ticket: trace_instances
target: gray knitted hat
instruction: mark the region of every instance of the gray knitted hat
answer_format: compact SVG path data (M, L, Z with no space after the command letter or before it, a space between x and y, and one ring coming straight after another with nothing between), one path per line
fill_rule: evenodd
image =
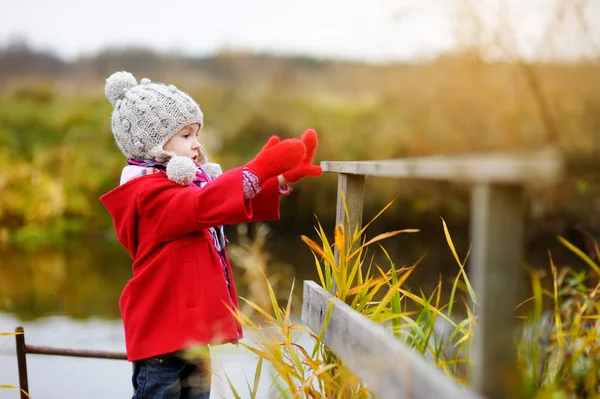
M186 125L197 123L203 127L203 114L199 106L188 94L178 90L175 86L158 83L153 83L148 79L144 78L139 85L132 74L124 71L114 73L106 80L105 95L114 108L112 115L112 131L117 144L127 158L151 159L161 162L167 162L174 154L163 150L165 143Z

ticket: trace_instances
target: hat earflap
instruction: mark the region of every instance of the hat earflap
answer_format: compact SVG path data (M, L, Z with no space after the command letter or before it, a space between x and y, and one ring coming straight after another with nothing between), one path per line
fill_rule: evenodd
M221 166L217 163L210 162L202 163L202 167L214 178L212 179L216 178L223 173Z
M187 186L192 183L196 175L196 166L192 159L188 157L182 156L173 156L169 161L166 166L166 172L168 179L183 186Z
M214 178L212 179L216 178L223 173L221 166L217 163L211 162L209 162L208 158L203 148L201 146L199 150L200 163L203 168Z

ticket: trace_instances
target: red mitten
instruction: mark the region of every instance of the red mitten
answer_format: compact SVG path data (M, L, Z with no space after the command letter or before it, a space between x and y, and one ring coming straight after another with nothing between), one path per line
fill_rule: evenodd
M260 184L264 182L270 178L275 177L288 171L296 167L304 157L306 152L304 143L300 140L296 139L287 139L279 142L279 138L271 137L265 146L261 150L254 159L246 164L246 167L251 170L254 174L258 176Z
M320 176L322 173L322 168L317 165L312 165L314 154L318 144L318 137L316 131L313 129L307 129L302 135L301 139L305 146L306 150L304 157L301 161L300 164L293 169L284 173L283 176L287 182L295 183L301 179L310 176Z
M267 149L281 142L278 136L274 135L272 136L271 136L265 145L262 149L263 150Z

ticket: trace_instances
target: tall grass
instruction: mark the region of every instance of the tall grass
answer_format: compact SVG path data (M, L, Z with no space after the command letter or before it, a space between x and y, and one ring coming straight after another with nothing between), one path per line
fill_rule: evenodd
M343 226L335 226L332 242L318 222L316 229L319 243L303 235L303 240L313 253L320 284L365 317L384 326L403 343L425 357L430 364L463 384L467 384L471 373L471 350L477 318L477 300L465 270L468 253L461 256L456 252L448 226L442 221L447 243L458 266L456 276L447 284L441 279L431 294L407 288L407 281L422 259L410 265L395 265L382 244L385 239L401 234L416 233L416 229L402 229L367 238L368 226L388 208L389 204L361 230L347 232ZM546 289L540 276L533 272L532 283L531 310L523 312L522 335L517 338L518 360L525 380L524 393L527 398L557 397L561 398L596 397L600 394L600 304L598 298L600 287L600 267L589 257L560 236L559 241L582 259L589 269L581 271L565 268L559 270L550 258L552 289ZM369 390L322 342L323 331L312 332L296 322L292 310L292 294L281 304L263 269L261 273L270 302L266 309L247 297L242 300L261 317L251 318L241 312L236 314L243 327L254 336L253 342L241 344L259 357L254 384L258 384L265 362L272 367L274 384L281 398L371 398ZM256 397L257 387L248 384L251 397ZM231 386L232 392L239 398L238 387ZM548 311L544 299L552 301ZM600 254L597 244L594 251ZM329 319L327 314L324 330ZM299 343L308 341L310 345Z
M525 379L525 393L531 397L546 397L551 394L567 398L596 398L600 396L600 266L586 254L562 237L558 237L559 241L573 252L587 265L587 269L577 270L567 267L558 270L549 252L552 283L549 289L544 289L539 274L534 274L532 278L533 310L523 323L524 335L518 346L519 358ZM550 310L544 311L544 299L550 302ZM600 247L595 242L594 249L596 256L600 255Z
M412 292L405 283L422 259L411 265L398 266L392 260L382 244L385 239L402 234L417 233L417 229L404 229L381 234L368 239L366 232L371 223L385 212L391 202L363 228L352 232L346 232L343 226L336 226L331 243L319 222L316 229L319 243L305 236L301 238L313 252L316 268L321 285L329 291L335 290L336 296L369 319L384 326L407 345L428 358L432 364L464 383L468 375L470 346L474 321L469 304L476 302L464 269L464 261L459 262L459 271L451 286L450 303L442 303L442 279L432 293ZM256 373L262 371L263 361L267 361L275 372L275 385L282 398L334 398L341 397L366 398L372 396L367 388L322 342L323 330L317 335L295 322L292 313L292 294L284 305L280 304L271 285L265 275L266 288L271 300L267 310L248 298L242 298L260 317L257 321L240 312L236 313L239 321L254 337L254 343L241 344L260 358ZM458 299L463 296L463 320L454 313ZM298 344L299 336L309 337L309 347ZM386 261L381 264L375 261L376 254ZM233 393L239 398L236 388L231 386ZM449 246L454 248L448 233ZM255 388L249 387L250 393L256 392ZM439 328L441 319L445 328Z

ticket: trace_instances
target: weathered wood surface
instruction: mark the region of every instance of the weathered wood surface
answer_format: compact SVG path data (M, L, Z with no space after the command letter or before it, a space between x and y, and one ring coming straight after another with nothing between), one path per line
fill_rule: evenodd
M568 176L587 175L600 175L600 157L589 155L567 155L551 149L531 154L491 154L455 155L449 156L443 155L389 160L369 161L322 161L321 165L324 171L360 175L436 180L472 182L492 182L517 183L522 182L545 183L552 183L562 180Z
M338 186L336 210L336 226L344 226L345 233L345 245L349 249L352 235L355 230L362 228L363 206L364 190L365 176L360 175L338 174ZM334 255L336 264L338 264L339 256L339 250L336 245L334 249ZM334 294L337 290L334 282L333 290ZM354 246L355 247L361 244L358 241ZM344 209L344 200L346 205ZM348 213L346 216L346 208ZM351 253L350 249L347 253Z
M521 378L518 368L514 339L517 328L517 319L515 313L516 306L527 297L525 284L527 272L523 266L524 254L524 240L525 196L523 185L500 185L478 184L473 187L471 202L471 232L473 249L470 261L471 279L478 302L475 311L477 318L477 324L473 347L473 372L471 383L475 390L490 399L503 398L518 398L522 396Z
M336 208L336 225L343 225L347 232L352 232L357 226L360 230L362 223L365 176L344 174L339 174L338 179L338 188ZM348 211L348 221L346 215L344 207L343 198L345 200Z
M432 399L472 399L480 397L453 381L438 370L429 365L425 359L407 347L382 327L371 321L311 281L304 281L304 291L302 320L316 335L321 331L330 302L334 301L332 315L323 337L324 342L356 375L360 377L379 399Z

